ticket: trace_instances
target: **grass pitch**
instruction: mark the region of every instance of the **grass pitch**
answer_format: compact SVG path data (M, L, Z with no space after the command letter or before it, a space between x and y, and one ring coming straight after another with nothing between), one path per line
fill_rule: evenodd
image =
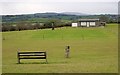
M3 57L2 66L2 72L5 73L117 73L118 71L118 25L116 24L109 24L104 28L100 27L86 28L70 28L72 27L57 28L54 30L49 29L37 30L16 31L10 32L2 32L2 37L5 39L3 40L2 41L2 59ZM17 50L24 51L47 51L48 59L47 57L48 63L49 64L44 64L45 60L21 60L22 64L17 64ZM65 47L66 45L70 45L71 49L70 50L70 58L65 58Z

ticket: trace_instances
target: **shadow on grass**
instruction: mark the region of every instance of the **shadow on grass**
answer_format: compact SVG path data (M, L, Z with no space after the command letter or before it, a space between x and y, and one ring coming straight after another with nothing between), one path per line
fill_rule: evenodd
M50 64L47 62L22 62L20 63L15 63L18 64Z
M22 62L20 63L15 63L18 64L65 64L69 62Z
M49 62L49 64L65 64L69 62L67 62Z
M63 60L61 61L55 61L43 62L45 61L41 62L43 61L39 62L35 61L29 62L30 61L26 62L23 62L25 61L18 63L15 64L65 64L70 63L69 60L71 60L71 57L68 58L65 58L63 62Z

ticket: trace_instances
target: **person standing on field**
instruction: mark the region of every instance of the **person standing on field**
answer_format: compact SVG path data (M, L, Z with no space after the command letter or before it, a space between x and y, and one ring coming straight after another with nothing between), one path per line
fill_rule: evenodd
M70 46L66 46L65 51L65 57L68 58L69 58Z

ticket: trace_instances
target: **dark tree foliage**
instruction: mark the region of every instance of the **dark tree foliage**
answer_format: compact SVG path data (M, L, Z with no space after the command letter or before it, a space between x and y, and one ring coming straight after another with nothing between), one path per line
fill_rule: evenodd
M99 18L100 20L104 22L108 22L108 17L104 15L101 15Z
M2 26L2 31L15 31L28 30L39 29L52 28L52 30L53 30L58 27L69 26L71 25L71 23L67 23L63 22L59 19L49 19L49 20L43 23L38 23L40 22L34 23L29 22L25 21L22 21L18 22L14 25L13 25L9 23L4 23Z

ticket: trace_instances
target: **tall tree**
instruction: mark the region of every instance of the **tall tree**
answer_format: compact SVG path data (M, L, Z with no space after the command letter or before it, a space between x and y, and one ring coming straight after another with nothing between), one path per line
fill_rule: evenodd
M106 16L108 15L100 15L99 19L104 22L108 22L109 20L110 19Z

